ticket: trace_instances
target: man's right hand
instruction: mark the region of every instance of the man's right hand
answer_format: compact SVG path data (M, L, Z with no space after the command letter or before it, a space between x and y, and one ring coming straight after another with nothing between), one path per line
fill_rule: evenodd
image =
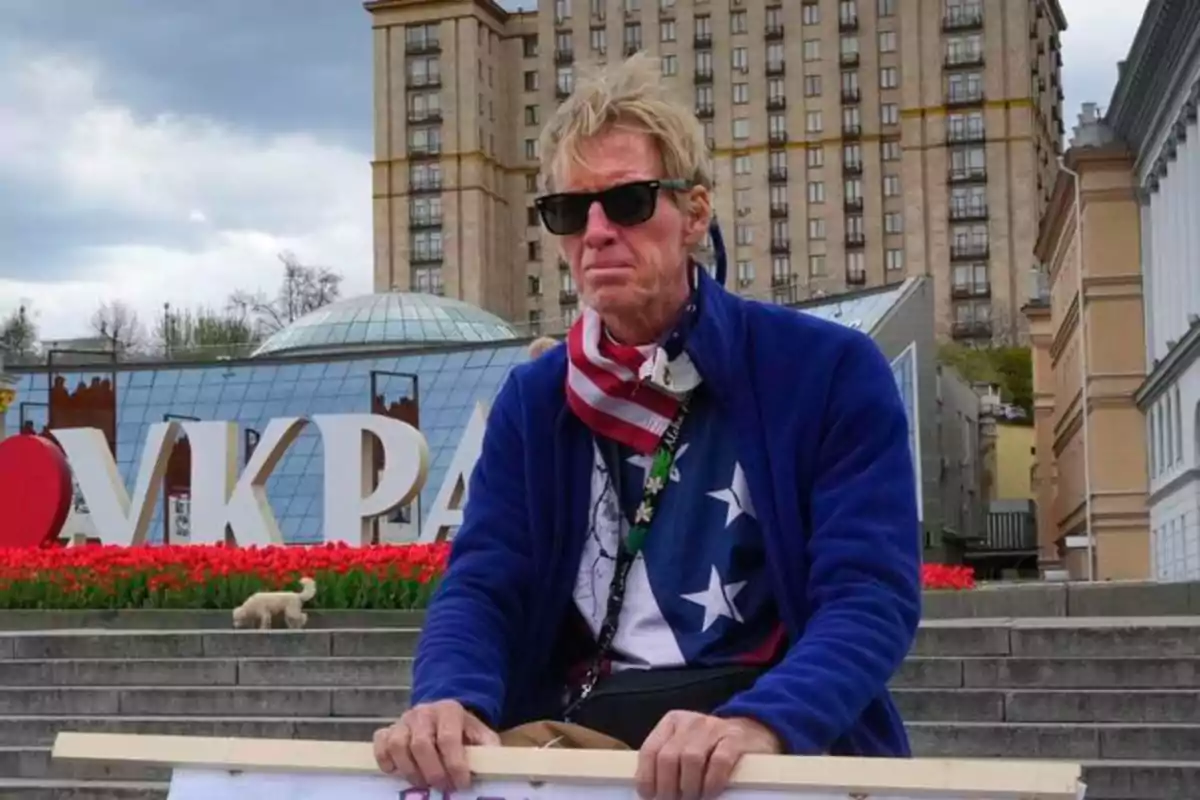
M442 792L462 791L468 788L471 779L466 759L465 745L495 746L500 744L499 735L456 701L444 700L412 707L393 725L376 731L373 738L375 759L383 773L399 776L417 788L431 787Z

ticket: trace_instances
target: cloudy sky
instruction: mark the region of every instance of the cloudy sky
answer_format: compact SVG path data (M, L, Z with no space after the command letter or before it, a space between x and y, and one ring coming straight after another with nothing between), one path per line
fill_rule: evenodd
M371 152L370 18L356 0L0 0L0 314L27 302L35 309L44 339L87 335L89 317L100 302L121 299L150 321L163 306L220 306L234 289L273 290L279 273L276 253L290 249L305 262L330 266L344 274L347 294L370 291L371 243L369 160ZM1124 57L1145 5L1144 0L1062 0L1071 27L1063 38L1068 128L1083 101L1108 102L1118 60Z

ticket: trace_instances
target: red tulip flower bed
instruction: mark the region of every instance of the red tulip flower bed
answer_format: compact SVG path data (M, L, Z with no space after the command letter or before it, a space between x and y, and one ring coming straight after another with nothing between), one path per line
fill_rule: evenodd
M196 545L123 547L94 545L72 548L30 549L0 549L0 609L230 609L259 590L297 590L299 577L310 576L317 581L318 595L306 606L329 609L419 609L425 607L445 566L450 546L443 544L384 545L360 548L331 544L319 546L236 547Z
M332 544L319 546L230 547L201 545L122 547L108 546L38 549L0 549L0 609L230 609L258 590L297 590L299 577L312 576L319 590L309 607L329 609L423 609L447 564L448 544L385 545L359 548ZM927 563L921 568L924 589L970 589L975 585L972 568Z

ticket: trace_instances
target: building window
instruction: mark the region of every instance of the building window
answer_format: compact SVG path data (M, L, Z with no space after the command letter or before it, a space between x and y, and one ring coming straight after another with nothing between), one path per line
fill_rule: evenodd
M879 51L882 53L890 53L897 51L897 35L895 31L883 31L879 33Z
M811 254L808 259L809 265L809 275L813 277L820 277L826 275L826 256L823 254Z
M528 92L537 91L539 87L539 82L538 78L539 74L537 71L526 71L523 76L524 90Z
M904 252L902 249L894 248L886 250L885 255L885 266L888 271L904 270Z
M527 35L522 37L523 53L524 57L529 58L537 57L538 53L538 37L535 35Z
M824 147L819 146L810 146L806 148L806 163L808 168L819 168L824 166Z
M593 52L601 54L607 53L607 32L605 28L591 28L589 36L590 47Z
M822 112L819 110L806 111L806 132L811 133L820 133L823 129L823 123Z
M751 172L751 161L749 156L745 155L740 155L735 157L734 162L734 170L736 175L749 175Z
M807 62L819 61L821 57L820 43L820 39L811 39L803 41L803 60Z
M755 274L753 264L753 262L747 260L737 261L737 278L740 285L748 285L754 281Z
M885 140L881 142L881 159L884 161L896 161L901 159L901 145L899 140Z
M748 48L744 47L737 47L732 50L731 57L731 65L733 70L737 72L745 73L749 72L749 59Z
M524 143L525 157L528 160L536 160L538 157L538 141L535 139L525 139Z
M791 283L791 273L790 256L786 254L777 254L772 259L772 283L783 284Z
M731 25L730 30L732 34L743 34L747 32L747 15L745 11L737 11L731 13L730 18Z
M526 105L524 109L524 114L525 124L528 126L537 126L540 122L539 106L535 105Z
M740 222L735 225L735 240L737 245L742 246L749 246L753 244L753 230L751 226Z
M674 20L665 20L660 22L660 42L672 42L676 41L676 26Z
M820 181L810 181L807 186L807 193L808 201L810 204L825 203L825 189L824 182Z
M808 221L808 238L811 240L822 240L826 238L826 227L824 218L810 218Z
M733 104L738 105L743 105L749 103L749 84L745 83L735 83L732 87L732 96Z
M885 17L894 16L896 12L896 0L878 0L877 6L879 17Z
M815 2L810 3L805 3L802 7L802 21L804 25L818 25L820 22L820 6Z
M667 55L662 57L662 72L664 76L672 76L678 74L678 60L676 55Z
M899 83L898 74L898 69L895 67L884 67L880 69L880 89L890 89L897 88Z
M881 124L888 125L894 125L899 124L899 111L898 104L894 103L883 103L880 108Z
M749 138L750 129L749 120L746 118L738 118L733 120L733 138L736 140L745 140Z
M888 234L898 234L903 232L903 217L901 213L897 212L887 212L884 216L884 231Z
M820 75L806 75L804 79L804 88L805 96L810 97L819 97L822 93L822 80Z
M770 78L768 81L768 102L771 103L781 102L786 100L786 87L783 78ZM820 83L818 79L817 87L819 95ZM806 78L806 94L808 89L807 76Z
M537 180L537 173L527 173L525 176L525 188L527 193L535 193L538 191Z
M900 179L898 175L890 174L892 175L885 175L883 179L883 188L884 196L889 197L893 197L900 196Z

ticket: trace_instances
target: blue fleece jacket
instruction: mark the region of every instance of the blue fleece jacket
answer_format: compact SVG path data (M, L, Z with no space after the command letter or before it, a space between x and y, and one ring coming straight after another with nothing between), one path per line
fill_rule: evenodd
M914 640L920 614L920 537L906 415L888 363L868 335L781 307L746 300L725 291L701 269L698 290L700 312L684 344L733 433L762 531L778 606L790 639L784 660L715 713L754 718L777 732L789 754L910 756L906 732L886 686ZM481 455L469 483L469 499L445 576L430 605L415 660L412 702L458 699L498 730L558 713L563 667L554 646L569 609L586 530L593 452L592 435L568 409L565 399L566 348L561 347L513 370L491 409Z

